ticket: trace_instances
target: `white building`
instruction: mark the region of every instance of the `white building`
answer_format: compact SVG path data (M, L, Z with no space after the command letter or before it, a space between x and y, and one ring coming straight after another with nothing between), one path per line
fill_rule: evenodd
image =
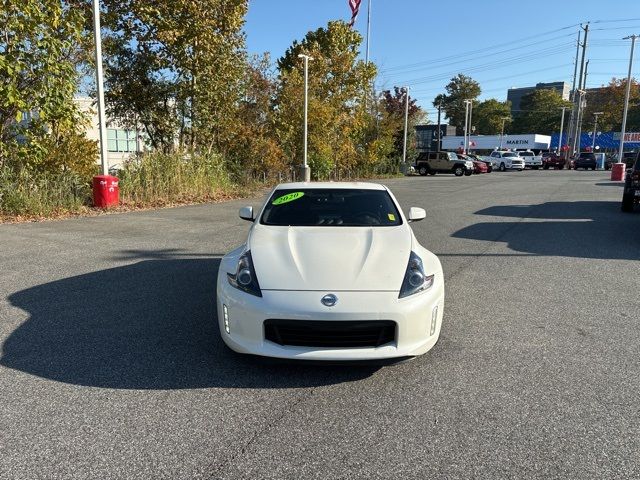
M525 150L529 149L534 150L548 150L551 142L551 137L547 135L531 134L522 134L518 135L471 135L469 138L469 150L494 150L498 149ZM457 150L464 147L464 136L446 136L442 138L442 150Z
M134 154L148 149L145 143L144 138L140 131L121 128L115 122L111 122L107 117L107 148L108 152L107 161L109 168L122 166L125 161ZM86 97L76 97L75 100L81 111L88 114L89 124L86 131L86 135L88 139L97 141L99 146L99 120L96 108L93 103L93 99ZM100 163L99 152L95 162Z

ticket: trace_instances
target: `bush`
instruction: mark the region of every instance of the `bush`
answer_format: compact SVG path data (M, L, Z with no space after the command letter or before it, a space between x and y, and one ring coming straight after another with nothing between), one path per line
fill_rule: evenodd
M214 153L209 155L151 152L130 159L117 174L120 180L120 188L121 202L126 203L156 205L196 201L218 200L219 196L233 186L222 158Z
M61 172L57 173L39 172L25 168L17 170L4 165L0 170L0 216L47 216L58 213L80 211L83 207L91 202L91 189L89 181L72 172Z

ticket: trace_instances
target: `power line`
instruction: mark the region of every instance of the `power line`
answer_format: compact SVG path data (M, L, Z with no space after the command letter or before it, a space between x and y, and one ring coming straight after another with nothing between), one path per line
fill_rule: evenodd
M493 83L491 82L500 81L506 79L529 75L533 73L542 72L551 70L564 68L569 66L569 64L564 64L545 68L546 69L537 69L508 76L502 76L500 77L482 81L482 84ZM437 88L439 89L421 90L417 89L412 91L414 93L419 93L432 92L438 91L442 92L443 88ZM482 93L488 93L490 90L482 90Z
M452 71L444 73L440 73L425 77L421 77L402 81L401 83L407 84L414 84L425 83L450 78L458 73L476 73L489 70L494 70L503 66L509 66L520 63L527 62L538 57L541 54L545 54L549 56L560 53L564 53L567 49L567 45L562 47L555 47L541 51L537 51L526 55L506 58L495 62L490 62L470 67L464 69L464 72Z
M436 63L443 63L440 61L426 61L413 64L409 66L383 69L379 70L382 75L388 72L399 72L397 73L391 73L386 75L388 76L403 75L399 70L405 70L409 71L416 70L422 70L427 66ZM569 36L573 36L573 34L568 35L563 35L540 41L500 51L493 51L487 54L474 56L475 59L488 57L526 48L548 42L554 40L565 38ZM465 57L472 56L472 54L463 54L455 57L458 60L433 67L436 68L462 63L466 63L470 60L463 58ZM552 47L544 47L548 49Z
M575 24L546 32L542 32L521 39L493 45L476 50L467 52L463 54L460 53L432 60L432 61L401 65L389 67L390 70L393 70L403 68L409 68L421 65L425 63L432 62L436 63L445 62L452 59L456 59L462 56L470 56L506 46L510 46L514 44L533 39L539 39L541 35L545 35L561 31L578 26L578 24Z

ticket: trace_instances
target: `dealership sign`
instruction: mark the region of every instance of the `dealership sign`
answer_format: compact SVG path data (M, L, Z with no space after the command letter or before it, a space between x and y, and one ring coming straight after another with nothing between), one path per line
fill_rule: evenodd
M503 149L524 150L528 149L547 150L549 147L551 138L550 136L535 134L518 134L514 135L473 135L469 137L468 144L471 149L478 150L492 150L501 148ZM442 148L446 150L455 150L464 145L464 136L445 136L442 140Z
M640 142L640 132L626 132L624 136L624 142ZM619 141L620 139L620 132L614 132L614 139Z

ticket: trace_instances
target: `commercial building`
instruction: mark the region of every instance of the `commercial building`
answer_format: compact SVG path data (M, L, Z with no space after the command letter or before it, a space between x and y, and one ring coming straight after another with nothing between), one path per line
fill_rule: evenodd
M146 144L144 135L138 130L128 129L123 128L113 121L107 118L107 163L109 168L118 168L133 155L148 149ZM86 129L86 135L88 139L97 141L99 145L100 132L99 131L99 121L97 110L94 105L94 100L88 97L76 97L75 101L78 105L80 110L88 115L89 123ZM95 162L100 163L99 153Z
M416 139L416 148L418 152L423 152L436 151L438 148L437 142L438 136L438 124L427 124L425 125L415 125ZM456 127L450 125L440 124L440 134L442 139L446 136L455 135L456 131Z
M496 149L525 150L548 150L551 142L551 137L547 135L531 134L521 134L519 135L473 135L469 137L469 150L476 151L492 151ZM464 148L464 136L448 136L443 138L442 145L443 150L450 150L455 151Z
M568 100L570 95L571 88L568 82L561 81L561 82L538 83L534 86L508 89L507 96L507 100L511 102L511 110L512 116L516 116L521 109L521 102L523 97L537 90L555 90L561 95L563 99Z

